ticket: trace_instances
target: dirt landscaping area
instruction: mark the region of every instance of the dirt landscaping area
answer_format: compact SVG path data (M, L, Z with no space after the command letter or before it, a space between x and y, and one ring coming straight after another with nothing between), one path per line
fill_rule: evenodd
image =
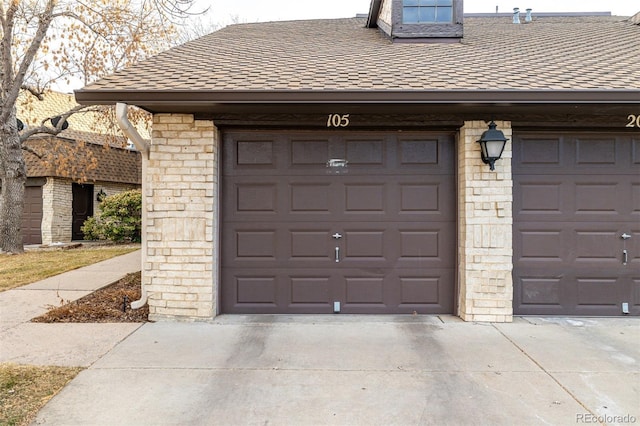
M136 310L131 310L131 302L141 299L141 273L137 272L129 275L115 283L94 292L78 300L69 302L63 300L61 306L54 307L42 316L32 319L32 322L54 323L58 322L73 323L84 322L95 323L118 322L146 322L149 314L148 305Z

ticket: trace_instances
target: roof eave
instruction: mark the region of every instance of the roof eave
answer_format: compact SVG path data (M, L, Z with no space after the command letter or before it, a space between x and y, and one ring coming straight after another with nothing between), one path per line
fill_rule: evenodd
M417 103L434 104L567 104L575 103L582 104L600 103L635 104L640 105L640 89L634 90L625 89L601 90L456 90L449 91L439 90L308 90L271 90L173 91L158 90L152 91L128 90L98 90L82 89L75 92L77 102L83 105L126 103L133 105L143 106L148 103L172 105L233 104L324 104L413 104Z

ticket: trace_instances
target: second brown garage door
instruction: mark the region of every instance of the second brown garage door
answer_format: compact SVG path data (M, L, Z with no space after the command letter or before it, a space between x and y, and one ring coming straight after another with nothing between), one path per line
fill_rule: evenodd
M343 313L451 313L453 309L455 254L454 138L452 134L420 133L320 133L306 132L267 134L256 132L226 132L223 146L222 247L222 308L224 313L331 313L338 310Z
M625 311L632 315L640 315L640 140L627 134L564 133L518 133L514 139L514 313L529 315L623 315Z

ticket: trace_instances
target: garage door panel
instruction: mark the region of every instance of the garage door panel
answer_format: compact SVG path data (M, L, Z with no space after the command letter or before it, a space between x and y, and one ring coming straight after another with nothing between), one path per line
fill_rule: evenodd
M375 230L349 230L344 232L345 244L345 251L343 261L348 262L356 261L365 262L387 263L389 259L385 255L385 229L377 229Z
M385 281L384 276L347 276L344 278L345 284L345 299L344 307L348 309L354 305L385 305L384 288Z
M514 215L516 220L529 221L533 218L537 221L625 221L632 220L632 215L640 216L640 206L636 205L640 202L640 184L635 184L626 179L621 181L619 177L610 175L596 177L585 175L573 175L570 182L565 176L547 176L525 175L519 176L514 185Z
M328 262L332 253L329 236L331 235L330 229L322 230L290 230L290 237L291 244L290 249L290 258L295 261L297 260L323 262Z
M374 214L385 214L387 205L385 202L386 197L385 190L386 185L384 183L366 184L350 184L345 184L344 191L345 209L347 214L357 214L361 213Z
M279 268L224 268L222 275L222 308L224 312L245 313L331 313L333 296L331 293L335 280L323 270L311 269L283 271Z
M632 213L636 218L638 220L640 220L640 183L633 183L631 187L631 195L630 200L632 200L632 205L631 209Z
M276 243L277 239L275 230L236 230L235 260L275 260L277 257L277 250Z
M408 139L400 140L398 147L399 151L399 159L401 165L437 165L440 161L440 144L438 139L418 138L413 139Z
M515 238L515 242L520 245L521 262L542 262L561 263L566 256L563 252L563 246L562 241L566 237L561 229L553 229L544 228L540 229L521 229L518 234L519 238Z
M236 187L237 212L257 212L266 213L264 212L276 213L277 209L277 186L272 183L263 184L251 183L239 184Z
M329 276L293 276L289 277L290 283L291 305L320 305L326 308L330 308L331 293L331 281Z
M23 214L21 226L22 230L24 244L41 244L42 242L41 226L43 215L42 186L26 186L25 188Z
M291 203L290 212L293 214L304 214L315 213L330 214L336 207L332 208L331 201L331 194L332 186L326 182L318 183L294 183L290 185L290 195Z
M365 139L347 137L345 141L346 143L346 161L347 159L349 169L364 165L368 166L367 169L380 169L385 168L387 151L385 145L385 140L378 138L363 138Z
M520 273L519 282L519 296L515 299L520 301L521 305L528 306L534 306L542 305L559 307L561 298L560 293L562 286L562 277L538 276L530 276L524 271Z
M556 220L557 217L562 217L564 208L564 202L566 202L565 191L562 187L563 183L556 178L547 178L536 176L524 176L515 184L514 193L514 214L523 218L527 216L534 216L539 217L542 215L550 216L550 220Z
M440 207L440 185L436 183L427 184L405 183L399 183L399 189L400 201L398 204L402 213L429 213L438 212Z
M562 138L558 137L541 136L537 137L521 137L519 140L519 150L513 159L524 168L528 166L535 169L555 167L561 166L561 156Z
M290 141L291 161L292 166L318 166L321 168L326 168L326 163L328 158L332 158L330 155L330 141L325 138L319 138L315 137L310 140L308 139L294 139Z
M614 306L618 303L620 296L620 281L617 277L607 276L598 278L591 275L585 277L577 277L576 281L577 285L577 306L587 308L601 306Z
M275 276L240 276L235 276L235 283L237 295L237 300L239 304L268 304L274 306L276 305L276 280Z
M631 285L631 291L634 296L635 296L633 301L631 304L633 309L634 307L636 314L640 314L640 276L635 276L637 277L633 277Z
M405 132L400 142L396 133L338 132L281 133L275 136L249 132L226 132L223 146L222 233L222 310L228 313L333 313L333 302L341 302L343 313L450 313L453 309L455 258L455 214L454 145L452 135ZM349 161L346 167L326 167L330 159Z
M575 259L578 265L583 264L590 266L597 264L603 267L609 266L617 269L620 263L621 246L620 241L620 233L615 230L589 230L579 229L575 231L575 246L576 250Z
M577 138L574 145L575 149L575 164L588 166L601 165L606 165L611 166L615 165L618 158L618 140L614 137L603 137L598 138L584 137Z
M400 276L400 304L409 307L416 307L422 305L439 305L441 300L440 290L442 286L442 281L443 277L435 276L431 277L421 276L411 277L413 276Z
M443 253L441 249L440 238L440 233L436 230L400 230L400 253L399 258L403 260L408 260L417 259L421 260L426 258L433 259L438 259L442 260Z
M599 273L595 270L584 270L577 274L570 270L558 271L557 275L551 274L549 270L537 269L525 269L520 273L515 284L516 291L514 295L514 309L523 315L620 315L620 299L623 295L621 291L623 287L621 278Z
M631 272L634 268L637 234L638 212L640 168L632 162L632 143L628 135L579 135L565 134L558 136L516 134L514 140L514 313L522 314L622 315L622 303L637 304L638 295L633 288ZM632 239L625 241L621 238L623 233L631 233ZM627 250L628 264L623 264L623 250ZM552 153L544 154L543 149L549 149Z
M588 182L582 183L578 182L574 187L575 195L575 212L580 215L585 214L592 214L611 215L615 216L619 214L621 195L618 183L598 183Z
M247 168L254 170L255 168L249 166L270 166L275 167L275 146L276 142L271 140L249 140L247 141L238 141L237 146L237 157L235 162L237 166L248 166Z

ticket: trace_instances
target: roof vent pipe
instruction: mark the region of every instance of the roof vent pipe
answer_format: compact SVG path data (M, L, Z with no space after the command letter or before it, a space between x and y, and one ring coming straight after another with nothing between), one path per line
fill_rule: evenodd
M525 23L531 23L532 21L532 10L531 8L527 8L526 11Z
M520 24L520 9L516 7L516 8L512 9L514 10L513 15L513 23L516 24Z

